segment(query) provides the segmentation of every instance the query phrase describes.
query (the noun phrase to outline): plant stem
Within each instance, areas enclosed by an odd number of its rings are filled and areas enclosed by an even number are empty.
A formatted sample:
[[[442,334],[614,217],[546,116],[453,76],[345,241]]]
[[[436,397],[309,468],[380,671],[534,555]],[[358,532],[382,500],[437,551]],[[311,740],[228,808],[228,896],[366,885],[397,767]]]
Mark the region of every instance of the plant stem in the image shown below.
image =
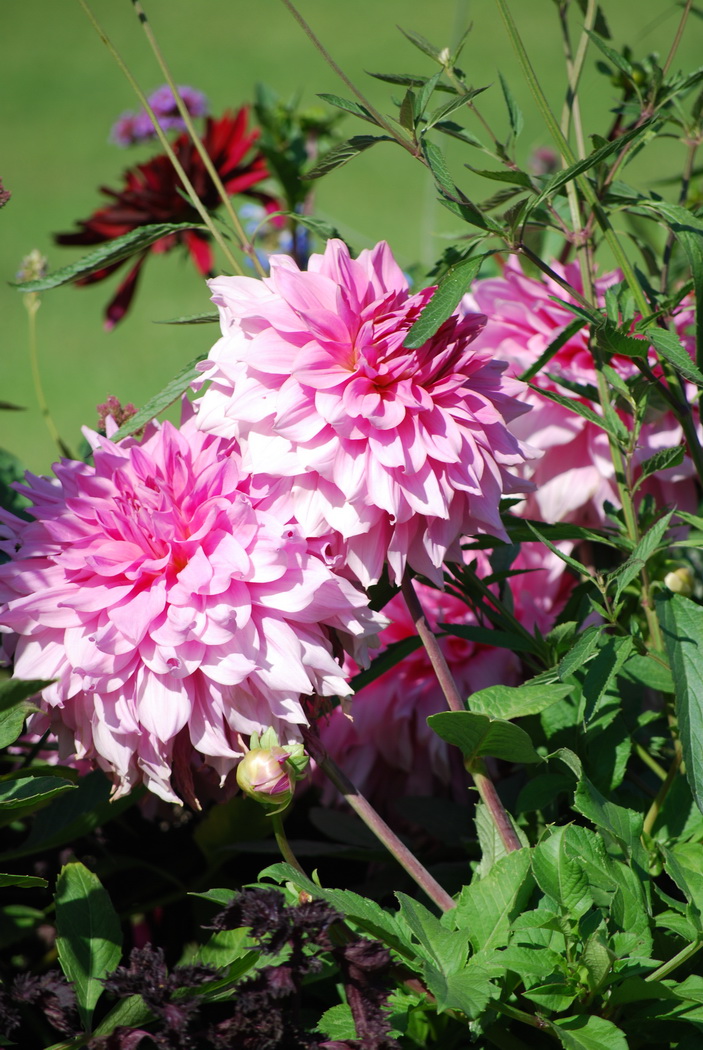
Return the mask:
[[[71,454],[61,438],[50,411],[43,388],[39,366],[36,315],[40,305],[40,299],[38,293],[25,293],[24,301],[28,316],[28,344],[30,364],[35,392],[41,415],[52,439],[56,445],[61,455],[71,458]]]
[[[466,711],[466,705],[460,694],[437,639],[429,625],[407,569],[402,580],[402,593],[418,634],[422,641],[450,710],[455,711]],[[473,779],[480,796],[489,812],[507,852],[520,849],[522,845],[481,758],[466,763],[466,767]]]
[[[682,752],[677,749],[672,763],[660,788],[645,817],[643,827],[643,833],[649,835],[660,813],[665,800],[677,774],[682,761]]]
[[[239,242],[240,248],[251,260],[260,277],[267,276],[254,247],[247,237],[232,202],[208,153],[194,126],[191,116],[183,100],[159,46],[140,0],[132,0],[136,14],[168,85],[172,91],[180,114],[192,141],[220,197]]]
[[[315,732],[308,728],[303,728],[303,737],[306,748],[310,755],[344,797],[350,806],[426,894],[443,911],[451,910],[455,905],[454,901],[397,836],[329,755]]]
[[[665,978],[681,965],[687,961],[703,947],[703,938],[693,942],[684,948],[671,959],[656,970],[643,979],[648,982],[660,980]]]
[[[273,813],[271,817],[275,838],[284,860],[299,872],[307,877],[307,874],[298,861],[291,847],[284,830],[282,815],[281,813]]]
[[[86,0],[77,0],[84,12],[128,81],[151,120],[160,143],[176,172],[194,208],[223,252],[228,263],[236,274],[242,275],[243,271],[222,234],[200,200],[191,182],[172,148],[143,92],[121,56],[96,19]]]
[[[686,0],[677,31],[666,59],[662,71],[662,79],[665,79],[669,70],[678,47],[682,38],[685,27],[692,5],[692,0]]]
[[[295,6],[291,0],[280,0],[301,27],[316,48],[330,67],[359,100],[380,127],[386,131],[404,148],[414,156],[422,159],[421,154],[411,141],[403,135],[386,119],[382,116],[337,64],[316,35],[309,24]]]
[[[635,750],[638,756],[655,774],[660,780],[665,781],[667,777],[667,772],[649,753],[641,744],[635,742]]]
[[[495,0],[499,9],[522,70],[545,122],[567,164],[572,166],[577,160],[549,106],[535,73],[507,4],[507,0]],[[644,317],[648,314],[649,308],[646,298],[630,262],[622,247],[596,194],[588,179],[581,175],[576,177],[575,181],[583,196],[593,210],[606,240],[632,291],[637,308]]]

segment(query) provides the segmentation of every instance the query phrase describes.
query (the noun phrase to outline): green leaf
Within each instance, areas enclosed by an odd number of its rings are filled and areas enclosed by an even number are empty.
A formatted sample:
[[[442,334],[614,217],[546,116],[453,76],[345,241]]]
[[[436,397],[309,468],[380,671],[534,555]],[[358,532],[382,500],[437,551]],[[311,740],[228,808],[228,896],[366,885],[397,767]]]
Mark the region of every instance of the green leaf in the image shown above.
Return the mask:
[[[96,1027],[93,1034],[97,1036],[103,1036],[110,1035],[117,1027],[134,1028],[139,1028],[153,1020],[154,1018],[140,995],[133,995],[118,1003],[103,1019]]]
[[[490,976],[474,959],[470,960],[461,972],[445,975],[428,965],[424,970],[424,974],[428,989],[436,999],[439,1012],[452,1009],[461,1011],[468,1019],[475,1019],[483,1013],[491,1000],[499,994],[498,988],[491,983]]]
[[[160,413],[181,397],[190,386],[194,379],[198,378],[201,374],[196,365],[207,358],[207,354],[200,354],[180,370],[164,389],[152,398],[113,435],[111,441],[117,442],[141,429],[145,426]]]
[[[416,96],[412,89],[408,87],[400,106],[398,119],[401,126],[410,132],[414,134],[415,122]]]
[[[554,174],[533,203],[533,208],[538,206],[555,193],[557,189],[601,163],[614,154],[620,153],[623,147],[635,140],[643,137],[648,131],[653,121],[649,120],[636,127],[632,128],[621,136],[601,147],[583,159]]]
[[[666,545],[663,541],[674,511],[669,511],[650,528],[638,543],[625,563],[614,573],[609,577],[609,581],[615,579],[617,581],[614,600],[617,603],[626,587],[644,569],[649,558],[658,550]]]
[[[573,558],[567,555],[556,546],[531,522],[527,521],[526,523],[531,532],[561,560],[576,572],[578,576],[584,575],[590,578],[590,573],[587,567]]]
[[[24,700],[30,698],[52,683],[53,680],[23,680],[13,678],[0,682],[0,713],[6,712]]]
[[[658,617],[661,624],[674,682],[679,735],[681,742],[685,764],[686,777],[697,805],[703,812],[703,650],[701,646],[703,635],[703,608],[687,598],[680,595],[663,594],[657,597],[656,604]]]
[[[525,848],[511,852],[498,859],[484,878],[472,880],[471,884],[463,888],[451,917],[458,927],[467,929],[473,946],[476,951],[499,948],[507,944],[510,937],[511,925],[515,917],[523,911],[535,886],[530,873],[531,850]]]
[[[206,230],[206,227],[198,223],[179,223],[148,225],[142,226],[97,248],[79,260],[35,280],[14,283],[15,288],[24,293],[44,291],[79,279],[145,250],[162,237],[186,230]]]
[[[442,71],[440,70],[427,80],[416,97],[414,114],[416,121],[422,118],[431,97],[438,85],[442,75]]]
[[[440,281],[432,297],[426,305],[417,320],[410,329],[402,345],[409,349],[418,349],[424,345],[453,313],[469,287],[476,277],[486,256],[482,254],[461,261],[450,268]]]
[[[528,175],[524,172],[519,170],[494,170],[478,169],[466,164],[465,166],[473,173],[492,181],[504,182],[509,184],[531,189],[532,187],[532,181]]]
[[[215,313],[208,313],[204,314],[200,314],[184,316],[165,320],[158,320],[153,323],[163,325],[191,325],[215,323],[219,323],[219,314]]]
[[[351,1009],[345,1002],[327,1009],[322,1015],[315,1030],[327,1036],[329,1040],[357,1040],[356,1030]]]
[[[20,888],[34,888],[39,887],[44,888],[48,886],[47,880],[41,877],[18,874],[0,874],[0,887],[7,886],[16,886]]]
[[[497,685],[486,688],[470,695],[468,703],[472,711],[508,720],[538,713],[572,693],[572,686],[564,684],[540,684],[532,685],[528,682],[521,686],[515,687]]]
[[[583,717],[587,725],[599,709],[599,703],[615,679],[633,650],[634,644],[632,637],[628,635],[624,637],[608,637],[595,658],[590,664],[583,682],[583,694],[586,702]]]
[[[383,141],[393,141],[392,137],[385,135],[379,136],[357,135],[336,146],[323,156],[315,166],[300,177],[306,180],[314,180],[342,166],[377,143]]]
[[[245,926],[235,929],[219,931],[213,934],[207,942],[200,947],[192,961],[219,968],[229,967],[234,961],[246,960],[253,965],[261,955],[258,951],[252,951],[249,941],[249,931]]]
[[[687,899],[694,907],[697,913],[699,931],[703,928],[703,857],[703,846],[699,843],[684,843],[675,845],[671,850],[661,846],[665,859],[665,867],[670,876],[685,895]]]
[[[579,635],[572,649],[563,657],[558,666],[559,677],[563,680],[570,676],[590,660],[599,648],[603,627],[595,625],[586,629],[583,633]]]
[[[458,95],[437,108],[428,118],[425,127],[425,131],[429,131],[453,112],[465,105],[469,102],[471,98],[480,93],[484,88],[470,93],[469,95]]]
[[[616,439],[619,437],[606,420],[585,404],[578,400],[561,395],[556,392],[532,384],[528,384],[533,392],[539,396],[550,400],[572,412],[581,416]]]
[[[45,806],[54,798],[63,792],[75,790],[75,785],[67,780],[51,776],[28,776],[7,780],[0,782],[0,825],[6,824],[20,817],[25,816]]]
[[[673,366],[675,370],[699,387],[703,387],[703,374],[693,362],[688,352],[677,335],[673,332],[657,327],[648,328],[645,334],[660,355]]]
[[[517,633],[490,628],[461,624],[440,623],[438,626],[450,636],[458,637],[481,644],[489,645],[495,648],[506,648],[515,652],[534,652],[534,646],[529,639]]]
[[[122,947],[122,934],[119,920],[108,895],[96,875],[80,863],[74,862],[63,867],[58,877],[55,897],[58,957],[64,974],[74,985],[80,1015],[85,1028],[89,1031],[95,1006],[103,990],[102,979],[119,965]]]
[[[677,238],[687,257],[691,269],[697,306],[696,317],[696,343],[699,363],[703,355],[703,221],[686,208],[663,201],[642,201],[642,206],[650,209],[663,219]]]
[[[517,139],[523,127],[524,123],[523,116],[506,80],[499,72],[499,77],[503,94],[508,111],[511,131],[513,136]]]
[[[635,933],[641,938],[643,948],[647,953],[651,948],[651,938],[649,931],[648,907],[642,884],[635,873],[625,864],[611,857],[607,852],[602,838],[592,830],[570,824],[565,834],[564,843],[567,854],[581,865],[588,880],[590,891],[596,904],[601,907],[610,908],[613,919],[622,929]]]
[[[367,108],[353,101],[340,97],[335,94],[323,93],[318,93],[318,97],[329,104],[378,126],[378,121],[372,115]]]
[[[645,871],[647,864],[647,857],[641,842],[643,819],[642,814],[615,804],[607,800],[586,777],[582,777],[577,787],[574,798],[574,808],[598,827],[609,834],[620,846],[627,859],[635,861]]]
[[[355,693],[371,682],[375,680],[397,665],[407,656],[422,646],[420,637],[414,636],[390,644],[380,655],[374,658],[369,668],[359,673],[351,679],[350,684]]]
[[[467,765],[480,756],[492,756],[514,762],[528,763],[541,761],[528,735],[524,730],[510,722],[467,711],[448,711],[429,716],[427,722],[431,729],[446,741],[459,747],[464,755]]]
[[[554,1033],[559,1039],[565,1050],[628,1050],[628,1042],[623,1031],[610,1021],[594,1015],[579,1015],[549,1023]]]
[[[575,921],[588,911],[593,902],[586,875],[581,865],[571,857],[567,851],[565,838],[567,827],[553,827],[533,850],[532,863],[532,872],[540,888],[551,898]]]
[[[441,62],[441,50],[431,43],[423,36],[413,31],[406,30],[398,26],[401,32],[415,47],[436,61]]]
[[[420,903],[400,892],[396,891],[395,895],[401,905],[397,921],[403,921],[427,954],[428,958],[443,974],[448,975],[459,972],[464,969],[467,960],[469,933],[465,929],[447,929],[436,916]]]
[[[647,477],[668,469],[680,466],[684,459],[685,449],[683,445],[661,450],[641,463],[639,469],[640,472],[635,486],[635,490]]]
[[[4,748],[15,742],[22,732],[27,715],[34,708],[27,700],[52,683],[45,680],[23,681],[15,679],[10,679],[0,684],[0,748]]]

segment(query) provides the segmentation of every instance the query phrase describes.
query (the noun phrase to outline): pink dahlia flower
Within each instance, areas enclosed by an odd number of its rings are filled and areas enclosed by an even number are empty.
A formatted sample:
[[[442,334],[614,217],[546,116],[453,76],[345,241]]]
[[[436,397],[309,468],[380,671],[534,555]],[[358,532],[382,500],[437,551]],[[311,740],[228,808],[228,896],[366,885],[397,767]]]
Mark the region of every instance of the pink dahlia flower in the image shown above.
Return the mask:
[[[325,748],[357,785],[378,807],[386,811],[394,798],[409,796],[429,796],[450,789],[457,799],[465,796],[466,780],[459,752],[442,740],[427,726],[427,716],[448,709],[425,650],[419,648],[386,673],[362,688],[351,704],[352,721],[339,706],[319,722],[320,735]],[[510,569],[523,571],[509,579],[515,617],[528,629],[549,633],[575,582],[562,561],[540,543],[524,543]],[[518,685],[521,680],[521,664],[514,652],[444,634],[439,642],[461,694],[466,697],[493,684]],[[416,590],[432,628],[437,631],[438,624],[476,625],[477,619],[468,605],[455,595],[416,583]],[[416,636],[415,628],[402,596],[396,595],[383,610],[392,622],[379,635],[382,647]],[[493,571],[484,551],[467,557],[481,577],[488,577]],[[336,799],[335,791],[317,769],[313,776],[328,804]],[[350,674],[356,670],[348,660]]]
[[[55,481],[29,475],[25,491],[33,503],[33,522],[11,521],[8,530],[20,549],[0,570],[0,625],[18,635],[14,672],[19,679],[56,679],[42,694],[41,705],[79,759],[87,758],[114,778],[118,796],[140,782],[166,801],[194,800],[190,764],[206,763],[224,780],[245,753],[242,738],[272,725],[282,743],[295,742],[307,720],[301,697],[311,693],[344,695],[351,691],[334,653],[339,650],[338,636],[363,639],[379,628],[362,595],[351,583],[334,575],[311,551],[297,524],[261,508],[242,470],[235,445],[186,426],[180,431],[167,423],[140,444],[131,439],[119,445],[86,430],[94,451],[94,465],[64,460],[55,467]]]
[[[444,557],[459,558],[459,536],[481,532],[504,536],[497,505],[502,495],[525,489],[508,470],[521,464],[526,453],[507,425],[528,408],[515,397],[519,386],[503,377],[505,367],[488,352],[476,352],[474,341],[486,320],[479,315],[451,316],[419,350],[404,349],[405,336],[434,292],[429,288],[410,296],[406,280],[384,242],[353,260],[343,242],[330,240],[323,255],[313,255],[305,272],[286,256],[271,257],[271,278],[222,277],[209,282],[220,313],[222,336],[202,368],[211,384],[199,403],[198,424],[203,430],[240,440],[245,467],[252,472],[290,477],[296,517],[308,537],[335,533],[342,539],[347,567],[366,585],[379,579],[386,557],[394,580],[400,581],[406,564],[439,582]]]
[[[605,501],[620,505],[607,434],[595,424],[540,395],[539,391],[525,388],[521,396],[533,409],[514,426],[515,433],[545,454],[522,468],[535,487],[521,512],[550,522],[567,521],[588,525],[603,523]],[[473,345],[509,363],[509,375],[517,376],[533,364],[562,330],[574,321],[574,314],[549,296],[564,300],[567,292],[546,276],[538,280],[525,275],[515,257],[508,260],[502,276],[477,281],[462,303],[470,317],[476,308],[488,315],[488,321]],[[596,370],[588,345],[588,332],[586,326],[570,338],[532,382],[540,388],[577,398],[544,373],[584,386],[596,384]],[[674,503],[685,509],[695,510],[696,498],[693,467],[688,457],[680,467],[662,471],[645,483],[642,490],[652,492],[660,504]],[[682,444],[682,430],[672,413],[663,409],[657,412],[650,408],[647,421],[641,428],[633,461],[635,466],[661,450]],[[552,262],[552,268],[578,291],[583,291],[577,263],[564,267]],[[632,360],[615,354],[610,364],[625,380],[638,373]],[[595,282],[599,300],[603,302],[606,289],[622,280],[619,272],[612,272]],[[676,318],[677,329],[687,345],[691,342],[684,332],[693,319],[691,309],[683,307]],[[631,427],[631,417],[621,413],[624,423]],[[592,401],[587,404],[600,414],[600,406]]]

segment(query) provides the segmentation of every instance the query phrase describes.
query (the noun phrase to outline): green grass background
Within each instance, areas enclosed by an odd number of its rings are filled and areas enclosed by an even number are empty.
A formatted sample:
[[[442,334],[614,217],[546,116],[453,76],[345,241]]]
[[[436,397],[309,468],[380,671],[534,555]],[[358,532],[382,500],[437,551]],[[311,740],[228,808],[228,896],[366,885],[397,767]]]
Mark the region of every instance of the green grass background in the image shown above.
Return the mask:
[[[51,232],[67,230],[99,205],[98,185],[118,185],[122,168],[145,155],[108,145],[109,128],[120,111],[137,107],[129,87],[75,0],[4,0],[0,40],[0,125],[2,132],[0,175],[14,196],[0,214],[0,300],[2,372],[0,399],[26,406],[22,413],[0,412],[0,446],[13,451],[30,470],[46,471],[57,454],[36,406],[27,348],[27,322],[21,296],[9,286],[24,254],[37,247],[48,255],[52,270],[81,254],[52,244]],[[175,253],[148,260],[132,312],[111,334],[102,330],[102,311],[116,280],[89,288],[62,287],[44,295],[38,317],[40,369],[50,408],[65,442],[78,449],[81,424],[95,425],[95,406],[109,394],[140,404],[159,390],[184,363],[208,348],[218,335],[214,325],[172,329],[153,322],[209,309],[208,292],[189,260]],[[473,85],[493,85],[478,102],[499,133],[507,134],[507,120],[497,76],[499,68],[508,79],[527,117],[518,152],[523,161],[534,148],[548,143],[513,57],[494,0],[300,0],[300,8],[340,65],[384,112],[393,112],[389,99],[396,89],[367,77],[365,70],[432,74],[433,64],[403,38],[396,25],[422,33],[439,46],[451,45],[466,24],[474,23],[461,63]],[[214,114],[247,101],[257,80],[267,83],[287,99],[299,92],[303,104],[313,104],[317,91],[349,95],[278,0],[145,0],[145,8],[177,80],[206,92]],[[431,263],[461,226],[436,203],[423,168],[397,147],[383,144],[317,184],[317,214],[332,219],[357,249],[387,238],[403,266]],[[667,52],[679,19],[680,5],[668,0],[606,0],[604,6],[617,48],[628,39],[639,56],[650,51]],[[512,9],[553,107],[560,111],[564,88],[563,62],[553,0],[513,0]],[[147,93],[163,82],[129,0],[94,0],[92,8]],[[587,58],[583,100],[585,133],[605,132],[615,93],[607,79],[594,72],[595,52]],[[667,138],[632,167],[642,183],[680,171],[685,151],[679,142]],[[703,22],[692,16],[674,66],[693,70],[700,62]],[[485,167],[485,157],[450,151],[456,176],[465,162]],[[351,135],[365,130],[350,116],[344,128]],[[467,118],[466,126],[477,135],[480,129]]]

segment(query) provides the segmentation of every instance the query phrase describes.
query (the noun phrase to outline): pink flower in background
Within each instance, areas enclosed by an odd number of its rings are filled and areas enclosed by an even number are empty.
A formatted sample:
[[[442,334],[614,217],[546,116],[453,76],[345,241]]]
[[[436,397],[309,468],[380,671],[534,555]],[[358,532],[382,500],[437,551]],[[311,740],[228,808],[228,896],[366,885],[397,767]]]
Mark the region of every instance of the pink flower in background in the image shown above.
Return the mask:
[[[473,346],[485,320],[481,315],[451,316],[419,350],[404,349],[403,342],[434,289],[410,296],[406,280],[384,242],[352,259],[342,241],[329,240],[324,255],[313,255],[305,273],[287,256],[271,257],[271,278],[222,277],[209,282],[221,317],[222,336],[202,368],[212,384],[199,403],[198,424],[203,430],[239,439],[247,470],[291,477],[296,517],[307,536],[322,536],[332,531],[343,537],[346,565],[366,586],[380,577],[386,557],[394,580],[401,579],[406,561],[419,572],[440,581],[443,558],[460,558],[458,539],[462,534],[484,532],[504,536],[497,507],[502,494],[525,490],[509,470],[523,463],[525,452],[507,425],[527,407],[516,399],[517,385],[503,378],[504,365]]]
[[[386,673],[362,688],[354,697],[351,707],[353,722],[339,706],[319,722],[321,740],[328,751],[366,796],[380,809],[387,811],[394,798],[444,793],[449,785],[456,798],[464,798],[466,781],[459,752],[440,739],[427,725],[427,716],[446,709],[446,703],[424,648],[419,648]],[[509,579],[516,618],[531,632],[537,627],[544,635],[550,631],[575,582],[562,561],[540,543],[524,543],[510,569],[523,571]],[[461,694],[466,696],[494,684],[519,685],[522,675],[519,657],[511,651],[446,635],[439,641]],[[477,619],[468,605],[455,595],[416,583],[416,589],[433,630],[440,623],[476,625]],[[380,633],[382,647],[417,636],[402,595],[396,595],[382,611],[393,622]],[[467,559],[484,579],[494,571],[485,552],[467,552]],[[317,770],[313,775],[326,803],[340,800],[332,787]],[[349,673],[357,671],[348,660]]]
[[[94,465],[64,460],[55,467],[56,480],[29,476],[25,491],[33,503],[33,522],[9,521],[10,546],[20,545],[13,561],[0,566],[0,625],[18,636],[14,672],[20,679],[57,679],[42,693],[41,708],[51,718],[65,749],[98,765],[115,780],[117,795],[142,782],[164,800],[194,802],[191,763],[205,762],[224,780],[245,753],[241,737],[273,725],[282,743],[299,739],[299,727],[307,721],[300,697],[308,694],[345,695],[350,691],[335,655],[341,636],[362,641],[377,630],[378,619],[367,610],[365,597],[312,554],[297,524],[262,509],[250,490],[234,444],[200,432],[187,422],[181,431],[166,423],[140,444],[130,439],[119,445],[87,430],[94,452]]]
[[[522,440],[543,451],[544,455],[524,466],[524,473],[536,486],[520,513],[552,522],[569,521],[587,525],[600,524],[604,519],[604,501],[620,505],[607,435],[599,426],[527,388],[521,396],[533,409],[512,428]],[[489,319],[474,345],[509,363],[509,375],[518,376],[535,362],[559,333],[575,319],[572,313],[549,296],[564,300],[568,293],[548,278],[537,279],[526,276],[515,258],[508,259],[502,276],[477,281],[462,304],[469,314],[479,308]],[[532,382],[539,387],[577,398],[545,373],[582,385],[596,385],[596,373],[589,347],[586,326],[570,338]],[[683,509],[695,510],[696,498],[692,464],[687,458],[680,467],[658,472],[656,480],[648,480],[642,491],[652,491],[660,504],[676,503]],[[654,418],[649,417],[640,432],[634,463],[640,463],[662,449],[680,445],[684,437],[674,416],[663,407]],[[564,267],[552,262],[552,268],[579,292],[582,288],[578,264]],[[631,360],[614,354],[611,365],[625,380],[638,372]],[[603,302],[606,289],[622,280],[619,272],[612,272],[595,282],[599,300]],[[680,334],[686,343],[685,329],[692,319],[691,309],[683,308],[675,320]],[[600,406],[588,401],[599,414]],[[629,418],[622,412],[621,417],[629,425]]]

